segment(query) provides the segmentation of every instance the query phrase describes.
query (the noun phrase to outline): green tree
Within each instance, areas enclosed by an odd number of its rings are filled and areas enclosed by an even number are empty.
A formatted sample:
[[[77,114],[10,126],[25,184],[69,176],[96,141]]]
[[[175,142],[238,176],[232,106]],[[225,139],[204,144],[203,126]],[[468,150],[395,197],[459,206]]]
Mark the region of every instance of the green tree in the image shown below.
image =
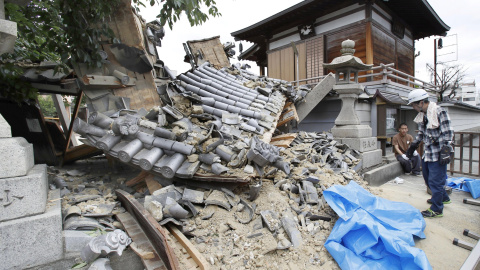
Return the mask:
[[[19,78],[23,71],[18,64],[27,62],[53,61],[59,63],[56,70],[62,69],[65,71],[75,63],[85,63],[93,67],[101,67],[103,63],[100,52],[101,42],[115,43],[120,41],[114,37],[113,31],[108,27],[108,22],[122,0],[99,1],[95,0],[33,0],[26,6],[20,6],[9,3],[5,3],[5,11],[6,19],[17,22],[17,28],[18,34],[13,53],[7,53],[0,56],[0,95],[17,101],[35,98],[37,93],[28,83],[22,82]],[[145,6],[145,2],[152,6],[162,5],[158,16],[162,26],[168,23],[170,29],[179,18],[184,12],[192,25],[200,25],[207,20],[209,16],[220,16],[215,1],[210,0],[143,0],[132,0],[138,11],[138,6]],[[205,6],[209,15],[201,10]]]
[[[56,109],[53,101],[51,96],[50,95],[47,95],[43,96],[39,96],[38,98],[38,102],[40,106],[42,112],[45,117],[58,117]]]

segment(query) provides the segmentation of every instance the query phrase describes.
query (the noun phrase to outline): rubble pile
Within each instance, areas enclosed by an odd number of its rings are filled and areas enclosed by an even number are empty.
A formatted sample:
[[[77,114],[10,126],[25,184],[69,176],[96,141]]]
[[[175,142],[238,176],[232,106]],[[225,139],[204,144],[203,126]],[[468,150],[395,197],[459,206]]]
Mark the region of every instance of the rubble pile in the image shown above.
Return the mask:
[[[209,188],[207,184],[202,188],[178,182],[157,190],[145,190],[145,198],[133,189],[120,185],[131,193],[135,193],[137,198],[159,223],[164,226],[171,224],[180,228],[183,233],[189,237],[196,247],[212,265],[213,269],[239,269],[275,267],[277,269],[307,269],[321,266],[336,269],[336,264],[323,246],[337,218],[323,198],[323,190],[335,184],[347,184],[351,179],[369,189],[366,183],[353,169],[359,162],[353,155],[358,154],[344,145],[337,143],[329,133],[312,133],[300,132],[288,149],[274,148],[279,153],[273,153],[273,157],[281,157],[283,162],[291,164],[291,169],[289,174],[274,166],[274,161],[262,167],[266,172],[263,177],[257,177],[257,182],[252,182],[249,187],[244,185],[232,190],[224,188]],[[113,213],[125,211],[116,203],[110,184],[121,184],[125,181],[110,181],[109,177],[93,177],[83,176],[88,181],[69,181],[68,187],[74,192],[66,193],[67,187],[56,185],[64,191],[65,221],[74,218],[84,221],[69,229],[83,230],[99,228],[107,230],[112,230],[122,225],[110,218]],[[253,158],[251,164],[262,164],[262,159]],[[105,211],[102,204],[107,204],[115,210]],[[257,194],[252,197],[252,187],[258,187]],[[54,183],[61,183],[56,176]],[[91,222],[94,216],[97,222]],[[104,212],[109,213],[105,218]]]
[[[60,194],[62,198],[62,208],[63,226],[64,230],[89,230],[112,231],[119,228],[119,224],[114,220],[113,216],[118,213],[123,213],[125,210],[116,199],[115,190],[117,183],[113,183],[109,175],[98,176],[91,175],[88,171],[80,170],[68,170],[62,173],[49,167],[50,181],[50,189],[60,189]]]
[[[189,238],[215,269],[247,269],[251,268],[304,269],[321,266],[335,268],[336,264],[323,246],[337,217],[323,198],[323,191],[335,184],[344,185],[353,180],[368,189],[367,183],[356,173],[362,167],[358,152],[336,141],[330,133],[300,132],[287,149],[268,144],[275,130],[277,120],[285,103],[285,94],[291,102],[301,100],[308,88],[295,90],[285,82],[257,76],[235,67],[217,70],[206,63],[194,70],[180,75],[170,83],[158,89],[159,97],[165,105],[147,110],[126,110],[91,113],[87,123],[78,118],[74,121],[74,130],[85,138],[85,142],[94,146],[122,162],[155,175],[156,188],[128,186],[122,182],[120,187],[135,196],[161,225],[175,225]],[[124,211],[117,203],[112,191],[100,181],[94,187],[78,185],[64,197],[65,225],[72,229],[99,228],[110,231],[122,226],[110,217],[117,211]],[[225,183],[234,184],[224,189]],[[75,220],[82,215],[82,222]]]

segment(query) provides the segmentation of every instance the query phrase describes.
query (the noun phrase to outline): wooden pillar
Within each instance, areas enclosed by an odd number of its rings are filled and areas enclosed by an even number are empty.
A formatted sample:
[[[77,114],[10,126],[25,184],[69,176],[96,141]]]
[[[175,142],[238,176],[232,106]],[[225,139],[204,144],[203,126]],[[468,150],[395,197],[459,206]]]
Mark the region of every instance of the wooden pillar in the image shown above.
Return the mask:
[[[373,64],[373,45],[372,28],[372,24],[370,21],[366,23],[366,64]],[[370,70],[369,73],[370,73],[374,72]]]

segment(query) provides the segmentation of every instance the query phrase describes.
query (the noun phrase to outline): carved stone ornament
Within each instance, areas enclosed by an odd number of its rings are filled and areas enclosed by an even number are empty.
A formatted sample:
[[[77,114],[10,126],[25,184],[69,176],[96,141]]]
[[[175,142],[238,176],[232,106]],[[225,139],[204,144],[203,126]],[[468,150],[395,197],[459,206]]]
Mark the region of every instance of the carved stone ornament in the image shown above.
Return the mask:
[[[102,257],[114,252],[121,256],[125,248],[133,241],[128,237],[126,233],[121,230],[117,229],[104,235],[100,235],[93,239],[83,248],[81,256],[85,262],[90,262],[94,261],[98,257],[102,256]]]

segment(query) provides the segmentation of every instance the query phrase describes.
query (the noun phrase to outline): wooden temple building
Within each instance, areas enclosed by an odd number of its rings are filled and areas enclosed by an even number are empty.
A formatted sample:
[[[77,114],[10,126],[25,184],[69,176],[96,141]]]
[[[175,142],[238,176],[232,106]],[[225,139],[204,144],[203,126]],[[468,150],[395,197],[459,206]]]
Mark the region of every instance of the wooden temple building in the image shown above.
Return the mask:
[[[365,64],[371,64],[375,67],[367,72],[360,73],[359,81],[365,88],[365,93],[360,96],[355,108],[362,123],[372,126],[373,134],[384,147],[385,143],[396,133],[398,124],[406,121],[412,136],[417,128],[413,121],[416,114],[406,102],[407,94],[416,87],[424,88],[431,92],[431,100],[436,101],[436,86],[414,77],[415,67],[415,41],[429,36],[443,36],[451,29],[436,13],[426,0],[405,0],[399,1],[377,0],[306,0],[248,27],[231,33],[236,41],[248,41],[255,44],[240,55],[238,59],[254,61],[260,68],[260,74],[289,81],[293,84],[315,84],[331,71],[323,68],[322,63],[329,63],[340,55],[341,43],[348,38],[355,42],[355,56],[360,58]],[[333,128],[335,119],[340,112],[341,102],[338,97],[326,96],[301,122],[292,124],[292,130],[325,131]],[[479,108],[445,104],[458,131],[472,126],[466,115],[465,111],[480,113]]]

